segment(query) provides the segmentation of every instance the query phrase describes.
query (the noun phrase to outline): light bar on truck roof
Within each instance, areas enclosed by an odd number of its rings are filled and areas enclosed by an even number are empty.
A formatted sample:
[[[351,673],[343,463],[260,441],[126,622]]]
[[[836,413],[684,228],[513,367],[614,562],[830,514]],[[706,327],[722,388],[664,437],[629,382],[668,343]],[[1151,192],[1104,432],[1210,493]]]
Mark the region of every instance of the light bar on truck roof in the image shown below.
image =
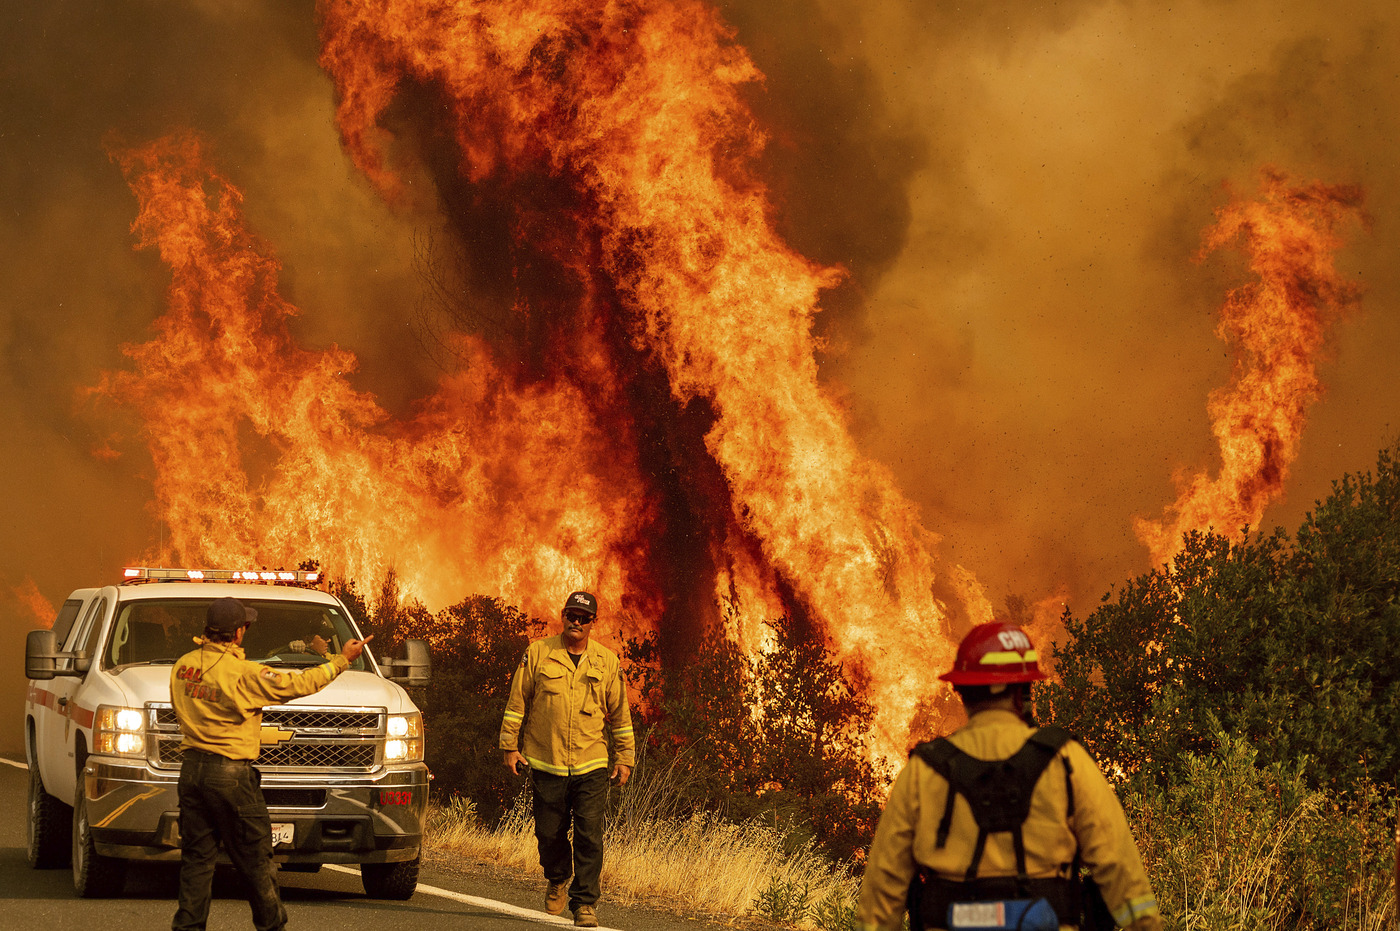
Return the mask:
[[[212,569],[157,568],[153,567],[129,567],[124,569],[124,579],[131,581],[204,581],[272,582],[301,582],[314,583],[320,581],[320,573],[315,571]]]

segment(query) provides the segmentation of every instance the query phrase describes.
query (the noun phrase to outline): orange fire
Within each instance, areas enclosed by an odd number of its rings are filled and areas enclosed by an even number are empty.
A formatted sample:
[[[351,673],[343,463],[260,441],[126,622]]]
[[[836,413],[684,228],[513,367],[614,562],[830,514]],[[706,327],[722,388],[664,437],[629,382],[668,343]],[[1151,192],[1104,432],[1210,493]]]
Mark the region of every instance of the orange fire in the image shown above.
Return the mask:
[[[33,627],[51,628],[58,614],[53,605],[41,592],[33,579],[27,577],[21,584],[12,588],[12,595],[29,616]]]
[[[1236,539],[1245,526],[1257,526],[1266,507],[1280,495],[1298,451],[1308,408],[1322,394],[1316,366],[1328,325],[1360,300],[1360,288],[1344,280],[1334,267],[1333,254],[1343,243],[1337,229],[1347,220],[1361,217],[1362,193],[1359,188],[1314,183],[1292,187],[1281,173],[1267,169],[1258,201],[1235,201],[1217,212],[1217,220],[1206,232],[1199,257],[1240,240],[1258,281],[1232,290],[1227,297],[1216,332],[1235,354],[1231,384],[1211,394],[1208,407],[1223,464],[1216,479],[1199,472],[1189,480],[1178,479],[1180,495],[1161,520],[1135,519],[1135,531],[1158,565],[1180,553],[1184,532],[1209,529]]]
[[[477,591],[509,593],[546,617],[571,587],[592,586],[615,606],[618,623],[653,612],[660,594],[646,581],[631,578],[632,553],[656,512],[626,444],[615,445],[595,421],[590,400],[569,383],[518,385],[471,339],[460,337],[467,364],[423,402],[412,421],[393,424],[372,398],[350,387],[357,360],[338,347],[315,353],[296,346],[285,323],[297,311],[277,294],[278,262],[243,226],[238,191],[204,164],[199,142],[187,136],[116,154],[141,204],[134,228],[141,246],[156,246],[173,273],[168,308],[151,343],[124,347],[136,369],[104,378],[101,391],[139,411],[154,464],[156,505],[179,560],[202,565],[291,565],[310,555],[345,577],[373,582],[394,566],[408,593],[441,605]],[[612,416],[609,430],[625,427],[625,417]]]
[[[751,164],[765,142],[739,92],[761,76],[712,11],[699,3],[599,4],[577,0],[495,3],[406,1],[323,3],[323,65],[336,82],[340,131],[353,160],[390,199],[402,192],[395,99],[426,100],[437,124],[424,146],[451,143],[458,173],[435,178],[448,208],[462,192],[510,216],[514,320],[500,335],[456,335],[462,364],[410,418],[396,422],[348,381],[356,360],[340,348],[313,353],[294,344],[285,322],[296,311],[277,295],[277,261],[242,225],[238,191],[205,165],[197,141],[178,138],[116,155],[142,205],[134,231],[173,268],[170,307],[151,342],[127,348],[136,370],[108,376],[101,390],[140,412],[155,467],[156,507],[182,560],[286,564],[314,554],[333,572],[373,580],[393,566],[406,592],[437,606],[476,592],[497,594],[546,619],[571,587],[596,588],[606,607],[604,635],[657,630],[680,654],[685,636],[718,629],[749,650],[765,648],[763,621],[786,611],[802,619],[840,656],[878,711],[872,734],[881,756],[902,756],[914,721],[920,733],[936,727],[935,674],[952,663],[951,619],[986,621],[991,611],[969,572],[935,573],[932,535],[883,469],[856,450],[841,410],[819,382],[812,325],[820,293],[842,277],[797,255],[776,235],[765,190]]]

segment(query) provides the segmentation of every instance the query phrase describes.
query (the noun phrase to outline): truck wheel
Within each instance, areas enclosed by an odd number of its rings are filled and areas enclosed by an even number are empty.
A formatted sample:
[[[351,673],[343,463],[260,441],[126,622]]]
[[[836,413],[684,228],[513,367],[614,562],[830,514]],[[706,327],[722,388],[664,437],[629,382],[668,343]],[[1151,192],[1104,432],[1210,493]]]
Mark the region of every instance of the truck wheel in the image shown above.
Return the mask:
[[[72,846],[72,869],[75,889],[81,898],[103,898],[117,896],[122,890],[128,865],[127,861],[102,855],[96,852],[89,825],[83,779],[79,776],[73,815]]]
[[[28,830],[27,835],[27,859],[31,867],[37,870],[68,867],[71,854],[69,838],[71,827],[72,809],[46,792],[36,765],[30,770]]]
[[[372,898],[403,900],[409,899],[416,890],[421,858],[416,856],[414,860],[383,864],[361,864],[362,881],[367,895]]]

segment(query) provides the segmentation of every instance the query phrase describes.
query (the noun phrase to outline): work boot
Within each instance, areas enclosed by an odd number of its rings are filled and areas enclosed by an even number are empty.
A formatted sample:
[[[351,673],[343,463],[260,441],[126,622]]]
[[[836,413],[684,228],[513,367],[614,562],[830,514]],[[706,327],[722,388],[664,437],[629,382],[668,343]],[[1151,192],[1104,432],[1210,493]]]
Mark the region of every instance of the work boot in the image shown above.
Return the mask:
[[[558,882],[549,882],[545,898],[545,911],[551,915],[559,915],[564,911],[568,898],[568,880]]]
[[[573,910],[574,920],[574,926],[581,927],[594,928],[598,927],[598,920],[594,909],[591,905],[582,904]]]

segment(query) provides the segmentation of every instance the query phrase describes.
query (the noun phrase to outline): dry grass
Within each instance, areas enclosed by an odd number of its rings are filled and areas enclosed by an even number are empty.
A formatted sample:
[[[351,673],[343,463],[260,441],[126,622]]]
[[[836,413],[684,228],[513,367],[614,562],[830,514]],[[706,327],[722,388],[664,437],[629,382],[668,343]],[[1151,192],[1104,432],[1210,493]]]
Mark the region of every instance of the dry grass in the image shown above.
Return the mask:
[[[798,913],[825,902],[832,904],[853,899],[856,880],[805,845],[789,851],[782,834],[757,824],[730,824],[703,813],[689,818],[658,820],[635,818],[617,822],[608,830],[602,882],[611,901],[681,907],[685,912],[733,919],[759,913],[772,918],[774,910],[805,925]],[[430,818],[430,846],[435,853],[488,864],[527,879],[541,879],[527,796],[521,799],[495,829],[486,827],[476,816],[472,804],[459,802],[434,810]]]
[[[1189,757],[1183,781],[1169,792],[1130,794],[1124,801],[1168,928],[1174,931],[1373,931],[1395,927],[1395,897],[1391,869],[1393,825],[1391,810],[1378,795],[1363,794],[1344,803],[1325,792],[1308,789],[1296,772],[1256,766],[1256,755],[1246,742],[1221,735],[1221,747],[1210,757]]]
[[[602,882],[610,901],[678,908],[688,914],[702,914],[728,920],[756,916],[796,926],[848,927],[858,881],[845,869],[834,864],[807,843],[794,845],[785,832],[753,822],[734,825],[708,813],[682,814],[675,809],[677,773],[675,769],[640,781],[617,796],[605,840],[606,852]],[[432,810],[429,820],[429,849],[437,855],[485,864],[495,871],[542,883],[527,791],[494,829],[482,823],[470,802],[459,800]]]
[[[1221,758],[1199,761],[1188,785],[1154,798],[1124,799],[1169,931],[1289,931],[1298,925],[1300,904],[1308,916],[1300,925],[1310,931],[1378,931],[1395,928],[1395,899],[1388,866],[1390,835],[1386,824],[1343,812],[1321,792],[1289,792],[1253,767],[1253,757],[1234,745]],[[603,882],[608,898],[619,903],[644,904],[731,921],[751,917],[799,928],[847,931],[852,928],[858,877],[775,828],[756,823],[732,824],[708,814],[686,815],[675,808],[680,777],[675,770],[641,780],[615,797],[608,833]],[[494,830],[481,823],[470,803],[459,801],[431,812],[429,846],[436,855],[484,864],[501,873],[541,883],[527,792]]]

